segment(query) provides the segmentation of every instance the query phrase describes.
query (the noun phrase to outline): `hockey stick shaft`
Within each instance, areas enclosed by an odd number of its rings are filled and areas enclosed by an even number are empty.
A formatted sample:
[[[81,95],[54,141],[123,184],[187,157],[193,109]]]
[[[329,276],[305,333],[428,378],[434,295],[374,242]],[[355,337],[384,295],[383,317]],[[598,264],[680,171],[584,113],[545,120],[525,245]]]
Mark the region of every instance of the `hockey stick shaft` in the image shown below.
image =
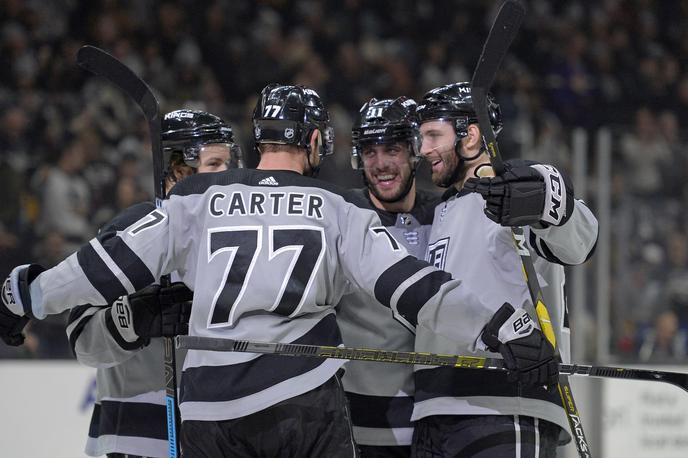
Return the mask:
[[[502,6],[486,40],[471,82],[471,95],[474,108],[492,167],[497,175],[503,174],[505,169],[494,131],[490,122],[487,104],[487,95],[503,59],[517,33],[525,13],[523,6],[516,0],[507,0]],[[542,332],[554,348],[557,359],[561,363],[561,359],[549,313],[543,299],[542,293],[526,242],[523,229],[515,226],[512,231],[517,250],[521,259],[524,273],[531,298]],[[560,374],[558,388],[562,402],[578,453],[581,458],[590,457],[590,450],[567,376]]]
[[[157,207],[160,207],[165,196],[165,187],[163,175],[163,155],[161,139],[161,123],[159,105],[158,101],[150,87],[128,67],[116,58],[103,50],[93,46],[87,45],[80,48],[77,54],[77,65],[94,74],[105,78],[133,99],[143,113],[148,123],[153,161],[155,202]],[[177,394],[176,365],[176,356],[174,342],[171,337],[163,337],[164,355],[164,365],[166,389],[166,402],[169,454],[170,458],[176,458],[179,453],[178,426],[180,422]],[[169,286],[170,282],[169,276],[165,276],[160,279],[161,286]]]
[[[160,122],[159,103],[150,87],[128,67],[116,58],[100,48],[86,44],[80,48],[77,54],[77,64],[82,68],[94,74],[105,78],[133,99],[144,115],[149,126],[151,136],[154,171],[155,198],[160,199],[164,198],[165,192],[162,174],[164,166],[160,142]]]
[[[324,358],[413,365],[444,366],[460,368],[491,370],[507,370],[502,359],[470,356],[453,355],[361,348],[325,346],[316,345],[250,341],[196,336],[176,336],[176,345],[179,349],[268,354],[284,356]],[[681,373],[617,367],[580,365],[576,364],[559,364],[559,374],[582,376],[665,382],[676,386],[688,392],[688,374]]]

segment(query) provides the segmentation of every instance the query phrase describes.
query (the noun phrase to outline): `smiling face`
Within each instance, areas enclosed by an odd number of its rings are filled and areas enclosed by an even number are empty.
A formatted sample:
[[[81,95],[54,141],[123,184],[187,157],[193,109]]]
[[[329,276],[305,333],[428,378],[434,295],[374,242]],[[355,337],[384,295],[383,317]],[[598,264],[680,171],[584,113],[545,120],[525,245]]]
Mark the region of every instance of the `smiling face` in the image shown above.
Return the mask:
[[[431,179],[435,185],[443,187],[448,187],[452,185],[452,178],[456,169],[460,166],[459,162],[459,158],[455,152],[455,146],[456,134],[451,122],[442,120],[433,120],[421,124],[420,131],[422,143],[420,152],[424,159],[430,164],[432,173]]]
[[[395,202],[403,198],[409,190],[413,179],[411,154],[407,143],[403,142],[380,144],[370,144],[362,146],[361,157],[365,176],[370,192],[379,200],[383,202]]]

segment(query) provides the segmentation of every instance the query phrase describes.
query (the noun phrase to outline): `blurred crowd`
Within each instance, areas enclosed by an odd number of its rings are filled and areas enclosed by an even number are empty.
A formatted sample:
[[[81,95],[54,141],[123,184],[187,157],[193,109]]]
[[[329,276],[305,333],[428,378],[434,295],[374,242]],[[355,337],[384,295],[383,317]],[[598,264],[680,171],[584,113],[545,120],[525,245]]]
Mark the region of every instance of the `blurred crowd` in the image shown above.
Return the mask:
[[[350,124],[359,107],[371,97],[421,96],[426,90],[448,82],[469,80],[499,1],[363,0],[164,1],[146,0],[5,0],[0,3],[0,187],[4,204],[0,206],[0,276],[19,263],[36,261],[50,267],[95,234],[99,226],[130,204],[152,198],[152,169],[145,121],[134,104],[108,83],[81,70],[75,64],[75,54],[83,43],[103,47],[131,67],[156,90],[164,111],[185,107],[205,109],[232,123],[249,165],[255,165],[249,120],[258,92],[268,82],[304,84],[316,89],[328,105],[335,126],[336,154],[324,167],[321,177],[346,186],[361,186],[360,178],[349,168]],[[506,155],[518,155],[526,144],[528,156],[570,169],[570,132],[576,126],[592,132],[604,125],[614,128],[612,185],[615,224],[612,229],[614,266],[612,298],[614,333],[612,353],[640,360],[676,360],[685,356],[688,321],[688,242],[684,212],[687,191],[688,61],[688,3],[684,0],[532,0],[522,29],[504,63],[494,88],[506,123],[499,142]],[[69,357],[62,316],[32,326],[29,345],[9,356]]]

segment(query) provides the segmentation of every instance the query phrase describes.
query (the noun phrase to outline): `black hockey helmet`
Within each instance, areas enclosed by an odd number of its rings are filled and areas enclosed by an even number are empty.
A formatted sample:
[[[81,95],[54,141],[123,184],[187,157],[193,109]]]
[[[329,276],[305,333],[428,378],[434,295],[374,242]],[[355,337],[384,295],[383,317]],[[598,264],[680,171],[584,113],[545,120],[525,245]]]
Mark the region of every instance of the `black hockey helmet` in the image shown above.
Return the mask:
[[[472,103],[470,82],[460,82],[446,85],[428,91],[424,96],[417,110],[420,123],[433,120],[451,120],[458,139],[466,137],[468,125],[478,122]],[[492,95],[488,93],[488,112],[491,123],[496,135],[501,131],[503,125],[500,107]]]
[[[254,137],[256,144],[269,143],[292,145],[305,148],[310,152],[310,139],[314,130],[318,129],[321,135],[320,147],[318,153],[321,158],[333,154],[334,132],[330,124],[329,114],[316,91],[303,86],[285,85],[273,83],[266,86],[262,91],[253,113]]]
[[[363,146],[367,144],[379,144],[397,142],[407,142],[415,165],[420,157],[420,136],[416,111],[417,103],[412,99],[403,96],[395,99],[386,99],[378,100],[374,98],[364,104],[360,110],[352,128],[352,141],[351,164],[356,171],[363,168],[361,156]]]
[[[185,164],[194,168],[198,168],[199,154],[202,146],[215,143],[226,144],[230,147],[230,160],[229,167],[241,167],[242,155],[241,148],[234,143],[233,132],[230,126],[217,116],[206,112],[197,110],[182,109],[170,112],[164,115],[162,122],[162,142],[164,154],[169,154],[168,159],[175,153],[181,153]]]

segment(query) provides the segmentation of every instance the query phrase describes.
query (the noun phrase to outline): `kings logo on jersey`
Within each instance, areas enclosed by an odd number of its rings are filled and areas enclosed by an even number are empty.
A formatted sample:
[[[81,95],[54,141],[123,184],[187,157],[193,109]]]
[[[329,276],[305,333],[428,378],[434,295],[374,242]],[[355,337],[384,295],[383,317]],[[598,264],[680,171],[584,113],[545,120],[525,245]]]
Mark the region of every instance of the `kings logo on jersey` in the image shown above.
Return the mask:
[[[427,251],[425,259],[430,264],[439,269],[444,270],[446,255],[450,238],[448,237],[439,240],[429,245]]]

